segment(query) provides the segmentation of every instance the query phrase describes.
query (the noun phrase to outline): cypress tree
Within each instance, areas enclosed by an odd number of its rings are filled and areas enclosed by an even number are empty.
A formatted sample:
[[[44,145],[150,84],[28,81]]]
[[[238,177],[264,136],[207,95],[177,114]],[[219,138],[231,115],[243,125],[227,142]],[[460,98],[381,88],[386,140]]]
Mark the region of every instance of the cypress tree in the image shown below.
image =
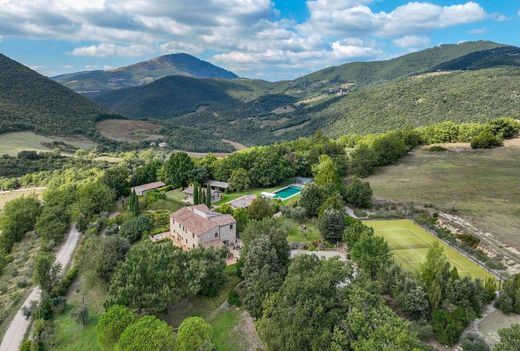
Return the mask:
[[[193,199],[193,203],[194,205],[198,205],[200,202],[200,197],[198,184],[194,184]]]
[[[209,184],[208,183],[206,190],[206,197],[205,202],[208,208],[211,208],[211,189]]]
[[[135,216],[139,216],[140,212],[139,200],[135,190],[133,190],[129,197],[128,204],[128,208],[131,213]]]

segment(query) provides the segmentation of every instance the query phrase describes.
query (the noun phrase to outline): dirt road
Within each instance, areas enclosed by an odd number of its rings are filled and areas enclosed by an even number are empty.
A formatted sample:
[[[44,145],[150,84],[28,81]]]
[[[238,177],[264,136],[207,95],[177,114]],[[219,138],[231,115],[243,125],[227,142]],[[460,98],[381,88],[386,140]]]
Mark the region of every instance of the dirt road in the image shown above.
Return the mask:
[[[29,306],[32,301],[39,301],[41,292],[38,286],[32,290],[30,294],[11,322],[6,332],[0,345],[0,351],[18,351],[23,339],[29,328],[31,321],[25,318],[22,313],[23,306]],[[67,236],[67,240],[65,242],[59,249],[56,255],[56,263],[60,263],[63,268],[63,272],[67,271],[68,266],[71,261],[73,253],[79,241],[81,234],[74,226],[72,226]]]

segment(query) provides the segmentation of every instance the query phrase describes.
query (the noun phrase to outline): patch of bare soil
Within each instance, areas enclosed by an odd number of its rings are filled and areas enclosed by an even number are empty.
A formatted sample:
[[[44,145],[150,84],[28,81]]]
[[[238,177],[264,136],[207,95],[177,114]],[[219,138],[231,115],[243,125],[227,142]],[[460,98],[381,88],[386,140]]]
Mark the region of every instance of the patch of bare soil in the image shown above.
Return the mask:
[[[488,305],[481,318],[473,321],[465,332],[470,332],[475,333],[483,337],[490,346],[495,345],[500,339],[497,332],[500,329],[509,327],[513,324],[520,323],[520,315],[513,314],[507,315],[497,309],[492,305]]]
[[[422,147],[424,149],[428,149],[433,146],[440,146],[445,148],[453,152],[479,152],[479,150],[472,149],[470,143],[458,142],[460,143],[439,143],[427,145]],[[503,147],[520,146],[520,136],[515,138],[509,139],[504,140]]]
[[[240,336],[241,343],[243,344],[245,350],[264,350],[265,348],[262,342],[259,338],[255,326],[254,321],[247,311],[242,311],[240,315],[241,320],[234,329],[233,332]]]
[[[491,257],[502,257],[502,261],[506,267],[507,271],[512,274],[520,273],[520,252],[514,248],[506,245],[499,240],[491,233],[480,230],[467,220],[459,216],[441,212],[439,215],[440,223],[455,233],[470,233],[477,236],[482,240],[478,247],[485,252]]]
[[[440,76],[446,75],[458,72],[460,72],[455,70],[456,71],[445,71],[431,72],[418,75],[413,77],[413,79],[422,79]]]
[[[225,139],[222,139],[222,141],[229,144],[235,148],[237,150],[241,150],[247,148],[247,146],[238,142],[233,141]]]

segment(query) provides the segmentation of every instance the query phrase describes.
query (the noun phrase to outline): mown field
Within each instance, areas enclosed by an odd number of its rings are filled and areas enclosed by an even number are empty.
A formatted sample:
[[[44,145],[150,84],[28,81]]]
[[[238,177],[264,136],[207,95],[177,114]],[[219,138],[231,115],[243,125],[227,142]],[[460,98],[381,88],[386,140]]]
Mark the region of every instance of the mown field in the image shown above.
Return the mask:
[[[0,155],[9,154],[7,155],[16,156],[21,151],[27,150],[36,151],[52,151],[51,149],[43,145],[42,143],[50,143],[55,141],[62,142],[76,146],[76,147],[85,149],[94,146],[94,143],[82,136],[74,137],[55,137],[39,135],[31,132],[14,132],[12,133],[0,134]]]
[[[507,146],[489,150],[472,150],[463,145],[457,147],[457,151],[433,152],[423,149],[415,151],[406,156],[397,164],[379,169],[374,175],[368,178],[376,198],[423,204],[431,204],[442,210],[451,212],[462,217],[484,232],[488,232],[503,243],[516,249],[520,249],[520,240],[518,236],[520,232],[520,143],[518,139],[507,142]]]
[[[383,220],[365,221],[365,224],[373,228],[376,235],[382,236],[387,242],[393,253],[394,261],[405,270],[409,272],[414,272],[426,259],[427,254],[434,243],[439,243],[451,266],[456,268],[461,276],[469,276],[473,278],[485,279],[493,276],[485,270],[433,235],[428,232],[424,229],[410,220],[404,219],[402,220]]]

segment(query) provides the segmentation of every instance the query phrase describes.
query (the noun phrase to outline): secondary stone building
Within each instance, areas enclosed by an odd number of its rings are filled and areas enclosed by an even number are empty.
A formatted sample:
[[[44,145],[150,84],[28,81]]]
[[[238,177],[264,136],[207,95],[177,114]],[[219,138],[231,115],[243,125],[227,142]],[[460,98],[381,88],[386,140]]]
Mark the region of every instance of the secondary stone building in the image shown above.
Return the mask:
[[[190,186],[183,190],[184,197],[184,201],[189,204],[193,204],[194,202],[194,197],[193,199],[194,193],[194,187]],[[222,193],[217,190],[213,189],[211,189],[211,199],[212,203],[216,202],[222,199]],[[204,193],[206,192],[206,188],[202,188],[202,189]]]
[[[185,250],[189,250],[198,246],[219,247],[226,247],[230,249],[234,248],[237,242],[236,231],[236,221],[230,214],[222,214],[212,211],[204,204],[185,207],[171,214],[170,219],[170,239],[178,246]]]
[[[155,182],[141,185],[137,186],[131,188],[131,191],[135,191],[138,196],[142,196],[143,195],[147,192],[153,190],[158,189],[167,185],[163,182],[159,181],[160,182]]]

